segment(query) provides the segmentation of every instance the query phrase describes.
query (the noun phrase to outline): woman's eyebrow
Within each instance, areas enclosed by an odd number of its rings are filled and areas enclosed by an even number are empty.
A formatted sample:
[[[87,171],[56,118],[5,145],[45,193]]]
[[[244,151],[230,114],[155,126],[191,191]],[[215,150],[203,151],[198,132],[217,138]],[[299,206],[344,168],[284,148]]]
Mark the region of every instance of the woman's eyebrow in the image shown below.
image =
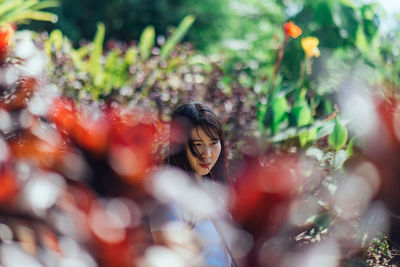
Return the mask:
[[[191,139],[192,142],[206,142],[204,140],[198,139]],[[217,141],[220,139],[218,138],[210,138],[210,141]]]

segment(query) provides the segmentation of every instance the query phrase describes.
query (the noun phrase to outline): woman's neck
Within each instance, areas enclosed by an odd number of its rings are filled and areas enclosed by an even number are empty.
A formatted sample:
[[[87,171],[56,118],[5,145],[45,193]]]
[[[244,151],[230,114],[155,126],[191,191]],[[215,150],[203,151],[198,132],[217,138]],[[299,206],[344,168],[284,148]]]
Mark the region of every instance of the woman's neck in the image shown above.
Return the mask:
[[[195,177],[196,181],[201,182],[203,178],[204,177],[200,175],[196,173],[195,172]]]

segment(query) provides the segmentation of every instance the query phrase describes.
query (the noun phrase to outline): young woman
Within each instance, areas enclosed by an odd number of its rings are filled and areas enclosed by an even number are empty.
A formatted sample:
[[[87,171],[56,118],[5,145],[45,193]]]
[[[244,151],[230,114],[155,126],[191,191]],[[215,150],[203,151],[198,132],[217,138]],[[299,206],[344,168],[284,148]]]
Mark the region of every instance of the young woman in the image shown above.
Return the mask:
[[[172,113],[171,127],[170,148],[167,163],[172,166],[179,168],[198,179],[210,179],[217,182],[223,183],[227,183],[226,170],[226,161],[224,137],[222,127],[216,115],[204,105],[199,103],[189,103],[179,107]]]
[[[172,114],[169,153],[165,163],[171,167],[177,168],[183,171],[201,187],[208,194],[212,194],[216,192],[208,189],[202,185],[209,183],[213,185],[227,184],[226,169],[225,144],[222,127],[216,115],[208,108],[204,105],[199,103],[188,103],[177,108]],[[165,236],[172,233],[166,233],[164,226],[170,222],[175,222],[186,224],[201,240],[201,245],[200,252],[205,262],[206,266],[225,267],[230,267],[232,263],[229,241],[222,228],[220,223],[225,218],[204,218],[196,220],[196,215],[189,223],[180,217],[179,207],[171,205],[161,208],[152,216],[150,216],[150,226],[155,243],[163,243]]]

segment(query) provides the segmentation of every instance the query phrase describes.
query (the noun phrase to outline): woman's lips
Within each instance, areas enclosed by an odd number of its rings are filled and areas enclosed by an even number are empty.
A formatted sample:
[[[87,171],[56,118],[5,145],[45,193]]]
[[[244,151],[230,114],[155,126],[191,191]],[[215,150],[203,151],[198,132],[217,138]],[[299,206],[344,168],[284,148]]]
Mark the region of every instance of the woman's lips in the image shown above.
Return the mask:
[[[209,169],[210,165],[212,164],[210,163],[205,164],[203,163],[199,163],[199,166],[205,169]]]

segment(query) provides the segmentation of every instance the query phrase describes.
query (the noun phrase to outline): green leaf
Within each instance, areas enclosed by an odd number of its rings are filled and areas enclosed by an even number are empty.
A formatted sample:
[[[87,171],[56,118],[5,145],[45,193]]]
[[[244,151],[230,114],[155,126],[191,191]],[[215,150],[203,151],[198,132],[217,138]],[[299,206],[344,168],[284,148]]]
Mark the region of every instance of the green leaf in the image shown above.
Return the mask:
[[[58,20],[58,16],[54,14],[49,12],[39,11],[25,11],[24,13],[16,15],[9,20],[12,22],[20,22],[28,20],[47,21],[54,23],[56,23]]]
[[[317,129],[312,129],[310,130],[299,134],[299,142],[301,147],[305,147],[308,143],[314,141],[316,139],[317,133]]]
[[[45,41],[43,47],[43,49],[45,53],[50,58],[53,52],[53,45],[56,50],[60,50],[62,46],[63,41],[63,37],[61,31],[57,29],[51,32],[49,36]]]
[[[288,104],[286,99],[285,96],[281,96],[274,99],[271,105],[271,112],[270,110],[272,117],[271,130],[272,134],[276,134],[279,129],[280,124],[287,119],[288,115],[287,114],[288,108]]]
[[[63,36],[62,32],[58,29],[56,29],[51,32],[51,33],[48,40],[54,45],[55,49],[60,50],[61,50],[63,42]]]
[[[351,157],[354,153],[354,147],[355,137],[351,138],[347,146],[346,152],[347,152],[348,157]]]
[[[308,125],[312,124],[314,120],[313,118],[311,109],[309,105],[306,100],[306,91],[303,87],[298,93],[298,97],[297,97],[291,112],[291,116],[295,121],[296,126],[299,127]],[[299,142],[302,148],[308,143],[316,139],[317,133],[317,129],[312,129],[310,130],[299,134]]]
[[[307,89],[303,88],[297,92],[297,96],[293,105],[292,112],[291,110],[291,115],[294,120],[296,126],[302,126],[310,124],[313,122],[313,119],[311,110],[306,99],[306,90]]]
[[[347,142],[348,132],[345,126],[342,125],[337,116],[336,119],[335,124],[333,132],[329,135],[328,139],[328,143],[336,150],[338,150],[342,148],[346,143]]]
[[[130,65],[134,63],[136,59],[136,54],[137,56],[136,49],[133,47],[132,47],[128,49],[127,50],[125,53],[124,63],[127,65]]]
[[[97,87],[101,86],[101,85],[103,81],[103,70],[101,61],[103,49],[103,45],[105,33],[105,27],[103,23],[99,23],[97,26],[97,30],[93,43],[93,49],[90,54],[88,71],[91,75],[93,79],[93,84]]]
[[[379,31],[379,19],[377,14],[376,9],[377,4],[366,4],[361,7],[361,13],[363,21],[363,28],[365,35],[370,43],[374,38],[378,35]]]
[[[370,49],[369,44],[367,41],[364,31],[361,25],[360,27],[358,27],[356,35],[356,39],[355,43],[358,49],[363,53],[368,53]]]
[[[151,54],[151,50],[154,46],[155,42],[155,30],[153,26],[147,26],[143,31],[140,38],[138,46],[139,47],[140,55],[142,59],[142,60],[146,60],[150,55]]]
[[[333,106],[330,100],[328,99],[324,99],[323,102],[324,113],[327,114],[332,114],[334,110]]]
[[[313,122],[313,119],[311,111],[308,105],[309,104],[302,104],[304,105],[297,106],[292,109],[292,114],[294,115],[297,127],[298,126],[302,126],[310,124]]]
[[[22,2],[23,4],[23,0],[9,0],[7,1],[1,1],[0,8],[0,17],[2,17],[8,12],[12,10],[17,8]]]
[[[51,0],[47,1],[39,1],[35,6],[34,4],[34,9],[36,10],[40,10],[55,7],[59,7],[60,5],[59,1],[57,0]]]
[[[129,78],[129,72],[130,66],[134,63],[136,59],[137,53],[136,49],[134,47],[130,47],[130,48],[126,50],[125,55],[122,61],[119,58],[118,64],[118,68],[116,71],[115,78],[113,83],[113,87],[117,88],[121,88],[123,86],[128,82]]]
[[[122,63],[120,60],[120,52],[117,50],[112,50],[112,51],[108,53],[105,64],[104,80],[105,78],[103,90],[106,95],[110,93],[113,87],[119,85],[119,71],[122,65]]]
[[[165,60],[170,54],[178,43],[182,40],[194,22],[196,18],[192,15],[187,15],[182,21],[177,28],[166,42],[161,49],[161,58]]]
[[[72,45],[70,45],[70,54],[74,64],[78,71],[82,71],[86,73],[88,68],[88,64],[85,61],[86,56],[90,53],[89,48],[87,45],[83,46],[76,50],[72,48]]]
[[[260,102],[262,101],[258,101],[256,105],[257,107],[257,119],[259,127],[260,130],[263,131],[265,130],[264,125],[264,121],[266,116],[267,108],[267,104],[264,104]]]

